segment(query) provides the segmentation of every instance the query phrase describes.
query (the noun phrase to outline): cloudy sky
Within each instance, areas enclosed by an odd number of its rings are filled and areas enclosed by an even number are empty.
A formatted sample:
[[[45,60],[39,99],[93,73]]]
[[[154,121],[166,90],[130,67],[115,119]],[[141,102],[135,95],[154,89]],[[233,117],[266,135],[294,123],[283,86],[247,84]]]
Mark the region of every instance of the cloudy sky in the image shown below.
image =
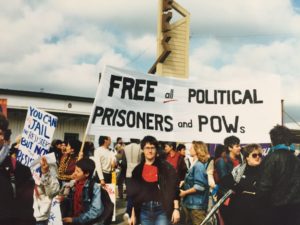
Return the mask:
[[[104,65],[108,64],[141,72],[147,72],[154,62],[156,57],[156,25],[158,0],[71,0],[12,0],[8,1],[0,0],[0,26],[2,31],[0,37],[0,88],[35,91],[89,97],[94,97],[98,81],[98,75]],[[255,74],[261,72],[281,75],[285,108],[285,122],[292,122],[290,118],[300,121],[300,0],[253,0],[249,1],[237,0],[176,0],[191,14],[190,39],[190,76],[208,76],[217,73],[221,75],[232,74],[251,73]],[[273,88],[267,84],[265,88]]]

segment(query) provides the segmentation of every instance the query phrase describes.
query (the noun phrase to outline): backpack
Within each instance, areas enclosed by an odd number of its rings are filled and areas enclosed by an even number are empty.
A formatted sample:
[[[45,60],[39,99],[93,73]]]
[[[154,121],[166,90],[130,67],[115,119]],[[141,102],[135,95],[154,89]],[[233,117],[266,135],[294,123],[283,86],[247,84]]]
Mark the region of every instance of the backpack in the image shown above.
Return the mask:
[[[109,195],[106,189],[105,190],[102,186],[100,187],[101,191],[101,200],[104,209],[100,217],[96,218],[94,222],[100,222],[105,225],[110,225],[111,223],[114,211],[114,204],[111,200]],[[90,200],[93,196],[93,189],[94,185],[96,182],[93,178],[90,182],[88,190]]]

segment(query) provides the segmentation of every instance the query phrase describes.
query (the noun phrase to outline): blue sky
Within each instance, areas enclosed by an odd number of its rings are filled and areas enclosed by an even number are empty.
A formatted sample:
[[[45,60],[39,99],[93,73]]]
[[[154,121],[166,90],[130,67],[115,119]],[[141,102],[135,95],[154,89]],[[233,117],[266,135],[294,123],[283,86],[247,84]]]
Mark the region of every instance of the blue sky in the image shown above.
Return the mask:
[[[158,0],[91,0],[87,1],[75,0],[70,1],[62,0],[11,0],[9,4],[4,1],[0,1],[0,25],[3,31],[0,37],[0,75],[1,79],[0,88],[36,91],[40,91],[79,96],[94,97],[98,80],[98,75],[106,63],[114,66],[146,73],[156,59],[156,25]],[[300,14],[300,0],[255,0],[249,1],[227,0],[220,1],[214,0],[177,0],[177,2],[191,14],[190,63],[190,76],[201,76],[209,78],[210,74],[220,74],[220,76],[228,74],[253,73],[254,74],[262,72],[280,75],[282,80],[283,96],[287,113],[293,118],[300,121]],[[289,118],[285,115],[285,121],[290,122]]]

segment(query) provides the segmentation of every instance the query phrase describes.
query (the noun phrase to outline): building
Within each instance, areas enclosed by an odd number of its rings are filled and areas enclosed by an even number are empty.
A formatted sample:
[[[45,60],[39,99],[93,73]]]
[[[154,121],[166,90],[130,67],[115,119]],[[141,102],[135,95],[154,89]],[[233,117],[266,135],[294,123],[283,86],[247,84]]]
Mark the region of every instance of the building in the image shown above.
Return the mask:
[[[53,139],[58,139],[65,140],[73,138],[78,138],[82,140],[86,129],[94,98],[80,97],[39,92],[22,91],[6,89],[0,89],[0,99],[7,99],[7,113],[10,124],[10,128],[12,131],[11,141],[14,142],[16,137],[21,134],[23,129],[27,112],[29,106],[33,106],[52,114],[58,117],[58,126],[55,131]],[[88,136],[85,141],[94,141],[94,136]]]

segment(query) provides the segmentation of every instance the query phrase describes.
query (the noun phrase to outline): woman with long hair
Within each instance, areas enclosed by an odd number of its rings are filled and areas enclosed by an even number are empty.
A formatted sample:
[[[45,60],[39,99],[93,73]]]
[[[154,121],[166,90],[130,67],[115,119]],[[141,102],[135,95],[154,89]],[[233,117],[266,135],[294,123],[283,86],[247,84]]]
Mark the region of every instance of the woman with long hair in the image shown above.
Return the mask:
[[[209,188],[207,175],[206,170],[206,165],[208,161],[209,157],[207,146],[204,142],[198,141],[193,141],[190,150],[190,155],[192,158],[192,163],[190,168],[185,178],[180,195],[183,199],[182,203],[184,212],[185,213],[186,223],[184,224],[188,224],[199,225],[203,221],[206,215],[206,211],[208,206],[208,202]]]

